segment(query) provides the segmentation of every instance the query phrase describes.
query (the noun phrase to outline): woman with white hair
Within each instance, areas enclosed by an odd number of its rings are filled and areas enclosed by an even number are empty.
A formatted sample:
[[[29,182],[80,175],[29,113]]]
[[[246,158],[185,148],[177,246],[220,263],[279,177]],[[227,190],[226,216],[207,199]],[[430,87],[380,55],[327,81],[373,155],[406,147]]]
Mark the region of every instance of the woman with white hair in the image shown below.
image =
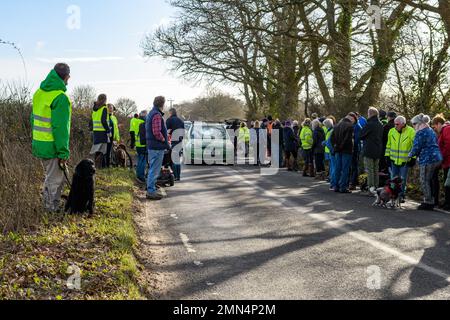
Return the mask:
[[[413,147],[408,158],[419,157],[420,175],[421,186],[424,196],[424,202],[417,208],[420,210],[433,210],[435,203],[433,195],[431,182],[435,171],[441,164],[443,159],[442,155],[440,151],[436,135],[433,130],[429,125],[431,120],[430,117],[421,113],[413,118],[411,121],[416,131],[416,134]]]

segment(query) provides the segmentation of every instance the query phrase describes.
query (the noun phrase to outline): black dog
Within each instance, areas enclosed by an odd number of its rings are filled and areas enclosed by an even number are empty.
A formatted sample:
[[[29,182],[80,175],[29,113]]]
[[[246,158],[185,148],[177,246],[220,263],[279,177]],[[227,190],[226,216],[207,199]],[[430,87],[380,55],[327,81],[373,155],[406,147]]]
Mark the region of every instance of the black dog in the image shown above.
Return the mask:
[[[94,178],[96,171],[94,162],[91,160],[83,160],[76,167],[69,196],[65,207],[65,211],[74,214],[80,214],[88,212],[91,217],[94,213]]]

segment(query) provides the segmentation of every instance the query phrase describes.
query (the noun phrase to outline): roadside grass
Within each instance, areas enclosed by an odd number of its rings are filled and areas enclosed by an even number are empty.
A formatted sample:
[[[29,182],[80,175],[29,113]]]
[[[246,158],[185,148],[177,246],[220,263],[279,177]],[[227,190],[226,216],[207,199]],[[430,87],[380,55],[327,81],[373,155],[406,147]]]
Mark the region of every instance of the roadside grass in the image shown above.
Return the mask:
[[[139,272],[139,267],[133,253],[138,241],[133,221],[133,175],[128,169],[113,169],[98,172],[96,180],[96,213],[94,218],[57,214],[44,216],[42,224],[32,231],[0,235],[0,299],[63,300],[128,300],[145,299],[139,288],[137,279]],[[80,271],[81,290],[69,289],[67,284],[68,280],[76,279],[78,267]]]

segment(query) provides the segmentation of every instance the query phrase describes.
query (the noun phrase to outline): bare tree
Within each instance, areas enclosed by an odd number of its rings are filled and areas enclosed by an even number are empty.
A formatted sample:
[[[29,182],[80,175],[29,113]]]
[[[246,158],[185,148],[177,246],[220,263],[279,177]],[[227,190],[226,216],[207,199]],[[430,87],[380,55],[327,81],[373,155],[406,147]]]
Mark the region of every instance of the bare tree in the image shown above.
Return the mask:
[[[115,106],[117,108],[118,112],[127,117],[137,112],[138,111],[138,107],[136,103],[136,102],[131,99],[122,97],[124,98],[119,98],[116,103]]]
[[[161,28],[144,40],[143,47],[145,56],[159,56],[172,62],[174,70],[188,79],[226,82],[239,87],[246,100],[249,116],[260,113],[270,112],[285,119],[298,109],[298,99],[305,73],[309,72],[306,48],[296,37],[298,20],[298,1],[265,0],[261,1],[227,0],[212,1],[194,0],[177,0],[170,3],[180,9],[180,14],[175,23],[167,28]]]
[[[322,1],[306,0],[287,1],[277,0],[219,0],[215,1],[195,0],[174,0],[170,3],[179,9],[180,16],[170,27],[158,29],[143,42],[144,54],[148,56],[159,56],[172,62],[173,69],[184,77],[196,80],[228,82],[240,88],[248,108],[248,118],[263,113],[287,118],[298,112],[300,98],[306,97],[306,107],[311,99],[325,105],[321,109],[339,116],[354,110],[365,112],[369,106],[380,105],[380,96],[384,100],[393,93],[385,92],[393,83],[403,96],[403,104],[415,103],[416,109],[427,110],[434,104],[437,91],[446,105],[450,99],[450,89],[444,83],[448,53],[448,41],[439,42],[439,25],[450,35],[450,2],[446,0],[326,0]],[[404,30],[412,30],[415,22],[430,18],[422,16],[425,11],[433,13],[439,22],[429,31],[434,33],[438,45],[429,50],[425,42],[426,53],[421,57],[404,53]],[[418,59],[427,58],[426,67],[413,76],[417,79],[425,79],[420,87],[405,87],[405,80],[395,81],[398,74],[404,74],[403,65],[404,59]],[[370,6],[377,6],[380,10],[380,25],[375,28],[369,24]],[[422,99],[413,101],[404,97],[412,91]],[[419,42],[425,39],[418,31],[413,40]]]
[[[198,98],[191,102],[187,102],[176,106],[181,116],[187,120],[194,121],[209,121],[222,122],[228,119],[243,119],[245,116],[245,110],[243,102],[227,94],[217,91],[211,90],[204,96]]]
[[[75,108],[82,109],[86,109],[91,107],[93,103],[96,99],[97,94],[95,88],[91,86],[87,85],[82,85],[74,88],[71,95],[74,105]]]

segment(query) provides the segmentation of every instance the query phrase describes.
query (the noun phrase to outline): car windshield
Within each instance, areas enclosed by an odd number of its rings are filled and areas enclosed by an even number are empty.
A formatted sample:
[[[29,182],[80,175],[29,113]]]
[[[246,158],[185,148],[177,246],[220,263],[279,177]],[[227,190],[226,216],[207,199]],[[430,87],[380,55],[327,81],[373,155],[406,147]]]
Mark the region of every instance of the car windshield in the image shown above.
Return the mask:
[[[225,127],[220,125],[200,124],[194,124],[194,127],[192,131],[191,138],[196,139],[206,139],[210,138],[219,139],[226,139],[227,134],[226,133]]]

